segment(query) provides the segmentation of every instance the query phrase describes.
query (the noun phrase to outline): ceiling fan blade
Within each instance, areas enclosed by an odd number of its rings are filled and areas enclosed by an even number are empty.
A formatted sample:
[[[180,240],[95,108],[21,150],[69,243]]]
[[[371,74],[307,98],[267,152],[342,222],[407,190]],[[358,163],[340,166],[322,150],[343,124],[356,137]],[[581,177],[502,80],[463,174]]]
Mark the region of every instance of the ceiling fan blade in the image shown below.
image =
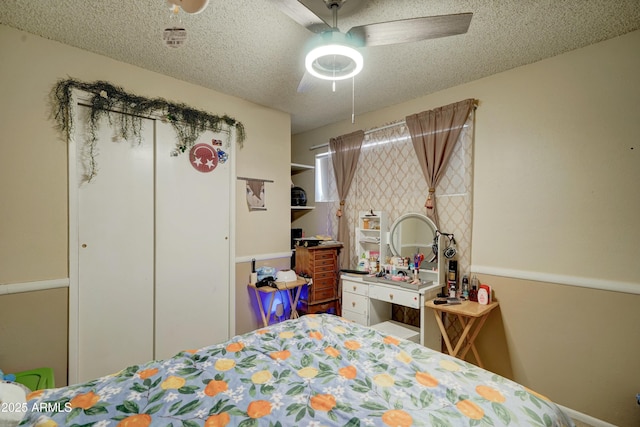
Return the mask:
[[[311,74],[305,71],[305,72],[298,86],[297,91],[299,93],[305,93],[310,91],[315,88],[318,79],[314,78]]]
[[[467,33],[473,14],[471,13],[455,14],[424,17],[371,24],[351,28],[347,33],[366,46],[375,46],[397,44],[462,34]]]
[[[292,19],[311,31],[315,33],[319,33],[331,29],[331,26],[315,14],[303,4],[296,0],[270,0],[271,3]]]

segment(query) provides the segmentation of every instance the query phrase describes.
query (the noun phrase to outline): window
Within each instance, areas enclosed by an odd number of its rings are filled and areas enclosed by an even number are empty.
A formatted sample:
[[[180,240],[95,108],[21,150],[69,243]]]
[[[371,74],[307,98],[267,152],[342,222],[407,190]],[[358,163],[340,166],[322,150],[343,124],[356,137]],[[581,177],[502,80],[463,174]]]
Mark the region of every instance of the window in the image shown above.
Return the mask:
[[[332,163],[329,153],[318,154],[315,158],[315,202],[334,202],[338,200]]]

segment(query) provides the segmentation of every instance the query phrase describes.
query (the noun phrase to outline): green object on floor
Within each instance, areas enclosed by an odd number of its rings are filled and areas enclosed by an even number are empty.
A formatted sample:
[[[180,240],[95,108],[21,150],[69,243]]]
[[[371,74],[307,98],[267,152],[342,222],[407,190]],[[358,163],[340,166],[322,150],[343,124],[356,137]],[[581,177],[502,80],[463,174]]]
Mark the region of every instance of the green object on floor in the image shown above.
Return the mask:
[[[27,387],[32,391],[50,388],[55,388],[54,374],[52,368],[39,368],[36,369],[15,373],[16,378],[15,382],[19,383]]]

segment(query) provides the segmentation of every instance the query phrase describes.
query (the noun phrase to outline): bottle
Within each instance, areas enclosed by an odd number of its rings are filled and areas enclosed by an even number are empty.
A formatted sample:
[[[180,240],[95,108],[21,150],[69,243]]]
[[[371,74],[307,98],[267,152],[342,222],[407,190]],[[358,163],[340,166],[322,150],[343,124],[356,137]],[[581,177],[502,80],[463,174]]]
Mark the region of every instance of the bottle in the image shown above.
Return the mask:
[[[469,281],[467,275],[464,275],[462,281],[462,297],[465,299],[469,299]]]
[[[481,286],[482,287],[478,290],[477,299],[479,304],[483,305],[487,305],[489,302],[487,289]]]
[[[477,288],[475,289],[479,289],[479,282],[477,278],[477,276],[473,275],[471,279],[471,286]]]
[[[450,298],[454,298],[457,296],[456,293],[456,284],[454,281],[450,281],[448,282],[449,290],[449,296]]]
[[[478,300],[478,294],[477,287],[474,285],[472,285],[472,289],[469,292],[469,300],[472,301],[477,302]]]

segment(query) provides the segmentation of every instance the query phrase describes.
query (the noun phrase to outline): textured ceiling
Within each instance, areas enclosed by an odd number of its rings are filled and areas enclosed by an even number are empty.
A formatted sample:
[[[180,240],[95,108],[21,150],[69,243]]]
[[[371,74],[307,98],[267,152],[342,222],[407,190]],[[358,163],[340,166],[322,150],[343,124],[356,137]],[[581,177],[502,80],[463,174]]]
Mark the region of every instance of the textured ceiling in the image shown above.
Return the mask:
[[[162,41],[162,30],[172,24],[166,0],[0,0],[0,23],[124,62],[290,113],[292,117],[292,134],[351,118],[351,80],[339,82],[335,94],[328,82],[317,80],[306,93],[297,93],[297,87],[304,73],[303,56],[305,44],[313,34],[284,14],[268,0],[211,0],[206,11],[196,15],[178,14],[188,33],[186,45],[176,49],[165,47]],[[364,48],[365,68],[355,79],[355,115],[379,109],[640,29],[640,0],[350,0],[339,15],[338,25],[342,31],[363,24],[423,16],[470,12],[474,14],[467,34],[407,44]],[[302,0],[311,8],[324,12],[323,0]],[[326,21],[332,23],[327,10]]]

